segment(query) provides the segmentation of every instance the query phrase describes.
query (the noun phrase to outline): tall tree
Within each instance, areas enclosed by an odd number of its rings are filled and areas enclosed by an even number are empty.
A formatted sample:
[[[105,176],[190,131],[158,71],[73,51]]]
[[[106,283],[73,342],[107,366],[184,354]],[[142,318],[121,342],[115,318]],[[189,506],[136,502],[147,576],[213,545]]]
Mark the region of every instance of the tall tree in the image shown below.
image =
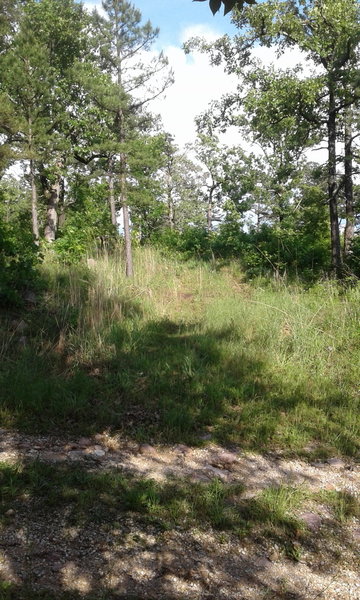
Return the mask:
[[[287,48],[298,47],[310,61],[319,69],[308,82],[309,90],[315,81],[319,91],[316,101],[317,110],[322,112],[316,119],[326,131],[328,154],[327,169],[329,218],[331,235],[331,258],[333,274],[341,278],[342,268],[338,206],[338,197],[340,189],[337,167],[337,154],[336,143],[343,109],[358,101],[356,90],[358,83],[358,75],[350,83],[348,73],[350,68],[353,72],[358,56],[358,47],[360,39],[360,29],[359,6],[357,0],[275,0],[270,0],[246,9],[240,14],[234,12],[234,21],[242,32],[232,42],[227,38],[223,38],[210,48],[207,44],[202,45],[203,49],[211,51],[214,62],[225,61],[227,72],[240,74],[249,58],[249,51],[257,42],[267,47],[275,44],[279,53],[285,52]],[[296,113],[303,120],[312,120],[314,113],[305,114],[300,95]],[[345,85],[349,91],[345,100],[343,92]]]
[[[127,179],[128,169],[127,143],[130,138],[129,134],[139,110],[148,102],[163,92],[172,80],[171,74],[166,73],[163,79],[159,79],[159,74],[167,69],[167,61],[162,53],[149,61],[145,61],[144,52],[148,51],[159,33],[158,29],[153,28],[150,22],[142,24],[141,12],[134,7],[131,3],[124,0],[104,0],[102,5],[107,17],[101,17],[98,13],[94,12],[94,40],[95,52],[99,58],[99,63],[103,70],[115,78],[118,86],[118,104],[114,115],[113,124],[120,147],[120,151],[117,157],[113,157],[110,163],[111,168],[118,169],[120,203],[123,213],[126,265],[126,273],[128,277],[133,275]],[[109,169],[109,177],[111,182],[111,174]]]

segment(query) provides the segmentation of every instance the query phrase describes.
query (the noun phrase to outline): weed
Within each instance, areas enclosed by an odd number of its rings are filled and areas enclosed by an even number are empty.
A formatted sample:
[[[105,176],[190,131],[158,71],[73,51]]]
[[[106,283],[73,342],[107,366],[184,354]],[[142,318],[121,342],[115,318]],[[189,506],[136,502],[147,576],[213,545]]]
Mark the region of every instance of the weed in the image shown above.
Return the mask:
[[[359,452],[360,426],[358,383],[360,367],[359,306],[359,288],[353,288],[340,294],[335,284],[328,283],[305,290],[297,286],[244,285],[235,267],[213,268],[204,264],[187,264],[164,258],[146,247],[135,252],[136,275],[130,283],[122,273],[121,256],[100,255],[89,268],[84,264],[68,267],[48,262],[41,267],[48,286],[43,299],[28,315],[19,314],[29,325],[25,348],[20,351],[18,338],[9,331],[7,321],[0,327],[3,351],[0,373],[0,425],[35,432],[63,431],[82,435],[106,429],[119,430],[124,435],[146,441],[200,443],[200,433],[209,429],[217,441],[257,450],[282,449],[293,455],[311,446],[317,455],[340,453],[354,456]]]

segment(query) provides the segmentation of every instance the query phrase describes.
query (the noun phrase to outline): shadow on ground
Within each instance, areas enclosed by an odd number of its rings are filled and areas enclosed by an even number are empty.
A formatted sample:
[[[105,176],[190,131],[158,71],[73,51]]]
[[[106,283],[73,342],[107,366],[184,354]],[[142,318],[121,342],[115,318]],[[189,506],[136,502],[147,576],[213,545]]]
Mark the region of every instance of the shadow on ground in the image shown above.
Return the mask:
[[[80,353],[72,331],[76,324],[76,316],[45,313],[32,317],[38,328],[30,325],[25,345],[19,344],[19,336],[13,335],[9,342],[0,367],[0,426],[31,432],[52,432],[60,430],[64,433],[85,435],[105,430],[117,430],[140,441],[199,444],[210,435],[219,442],[259,450],[270,449],[278,444],[299,449],[310,441],[316,441],[320,447],[330,443],[332,448],[353,455],[360,448],[356,433],[344,427],[337,409],[348,401],[341,390],[327,389],[321,399],[313,397],[305,385],[296,387],[275,378],[271,366],[271,358],[263,348],[255,358],[243,350],[239,334],[233,326],[205,328],[201,323],[177,323],[166,319],[145,321],[138,305],[123,301],[122,306],[124,320],[106,324],[102,348],[96,357],[87,355],[85,333]],[[44,324],[39,332],[39,321]]]
[[[173,484],[157,485],[150,481],[127,478],[120,472],[104,473],[86,471],[80,466],[53,466],[31,462],[2,469],[2,512],[0,540],[1,555],[0,568],[0,600],[65,600],[79,598],[86,600],[138,599],[179,600],[207,599],[216,600],[265,599],[308,600],[325,592],[330,599],[334,590],[346,598],[351,589],[344,575],[341,548],[356,553],[355,545],[344,527],[332,523],[338,543],[329,542],[325,533],[307,536],[296,529],[294,520],[273,516],[273,523],[270,531],[269,517],[259,499],[241,500],[241,490],[238,504],[234,499],[235,491],[217,484],[187,486],[186,495],[180,485],[177,494]],[[269,543],[275,541],[286,549],[286,544],[307,553],[306,563],[289,560],[285,554],[269,561]],[[176,501],[182,502],[192,494],[197,528],[186,522],[186,510],[175,512]],[[235,521],[242,530],[234,534]],[[200,498],[208,498],[208,505],[201,504]],[[215,515],[223,517],[214,521]]]

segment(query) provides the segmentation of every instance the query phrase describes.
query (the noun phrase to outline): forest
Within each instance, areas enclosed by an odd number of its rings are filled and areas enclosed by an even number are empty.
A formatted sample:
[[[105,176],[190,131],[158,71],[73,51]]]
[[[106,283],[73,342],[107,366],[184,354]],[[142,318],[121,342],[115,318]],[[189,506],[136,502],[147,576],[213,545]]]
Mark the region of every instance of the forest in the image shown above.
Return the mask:
[[[154,2],[152,22],[143,18],[135,0],[106,0],[82,3],[76,0],[0,0],[0,600],[301,600],[357,598],[360,532],[360,68],[360,6],[357,0],[187,0],[185,9],[230,22],[235,34],[192,36],[183,43],[182,53],[190,63],[199,55],[213,68],[212,88],[217,91],[219,69],[234,82],[231,90],[207,98],[207,107],[195,117],[195,137],[183,146],[153,107],[177,82],[171,60],[161,48],[157,22],[162,2]],[[185,91],[177,107],[181,122]]]

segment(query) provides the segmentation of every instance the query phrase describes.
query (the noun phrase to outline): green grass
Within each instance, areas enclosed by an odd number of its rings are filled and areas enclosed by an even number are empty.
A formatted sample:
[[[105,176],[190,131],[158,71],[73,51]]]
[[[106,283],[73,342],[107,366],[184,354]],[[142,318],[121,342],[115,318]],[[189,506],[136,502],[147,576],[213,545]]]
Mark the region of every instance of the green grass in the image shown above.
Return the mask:
[[[305,291],[300,287],[258,282],[243,284],[235,264],[219,269],[206,264],[182,263],[162,257],[151,249],[136,251],[134,281],[125,281],[121,256],[99,258],[91,270],[84,265],[65,267],[48,261],[42,268],[48,286],[39,304],[28,313],[4,316],[0,331],[0,426],[35,432],[61,431],[81,435],[106,430],[116,430],[128,437],[146,441],[170,443],[181,441],[199,445],[202,432],[210,432],[215,441],[261,451],[281,449],[292,455],[358,455],[360,444],[359,379],[360,369],[360,293],[357,287],[344,292],[329,281]],[[14,318],[27,321],[26,348],[19,348],[19,335],[9,325]]]
[[[106,472],[90,471],[79,465],[51,465],[36,461],[22,464],[0,463],[0,525],[5,527],[11,524],[13,517],[6,514],[10,507],[18,514],[31,510],[32,518],[50,519],[60,511],[66,516],[62,526],[91,527],[95,525],[111,528],[120,526],[130,519],[132,531],[142,531],[149,526],[160,535],[169,530],[190,532],[195,530],[210,531],[219,536],[234,535],[244,541],[249,540],[276,543],[284,555],[294,560],[298,560],[303,549],[312,545],[313,534],[296,515],[310,502],[328,506],[334,517],[333,526],[337,536],[342,535],[342,529],[351,518],[360,516],[359,501],[349,493],[330,492],[312,493],[303,487],[299,488],[288,486],[268,487],[253,498],[243,497],[245,486],[238,484],[225,484],[216,478],[207,484],[175,479],[160,483],[150,479],[135,477],[114,469]],[[325,537],[329,532],[317,533],[317,544],[325,543]]]
[[[8,522],[7,510],[11,507],[21,508],[32,502],[35,515],[37,505],[41,511],[55,511],[67,506],[67,518],[71,523],[83,526],[93,523],[115,523],[125,515],[138,518],[141,522],[155,525],[161,531],[172,529],[189,530],[195,528],[234,532],[241,537],[245,537],[255,530],[275,539],[288,540],[301,537],[305,531],[305,527],[296,516],[296,512],[310,499],[325,503],[333,509],[336,520],[342,525],[350,517],[359,515],[359,502],[349,494],[326,492],[314,496],[304,488],[285,486],[267,488],[254,498],[243,498],[244,486],[239,484],[225,484],[216,479],[208,483],[199,483],[176,479],[161,483],[150,479],[133,477],[116,470],[101,472],[91,472],[80,466],[72,465],[53,466],[36,460],[25,464],[0,463],[0,513],[3,524]]]

